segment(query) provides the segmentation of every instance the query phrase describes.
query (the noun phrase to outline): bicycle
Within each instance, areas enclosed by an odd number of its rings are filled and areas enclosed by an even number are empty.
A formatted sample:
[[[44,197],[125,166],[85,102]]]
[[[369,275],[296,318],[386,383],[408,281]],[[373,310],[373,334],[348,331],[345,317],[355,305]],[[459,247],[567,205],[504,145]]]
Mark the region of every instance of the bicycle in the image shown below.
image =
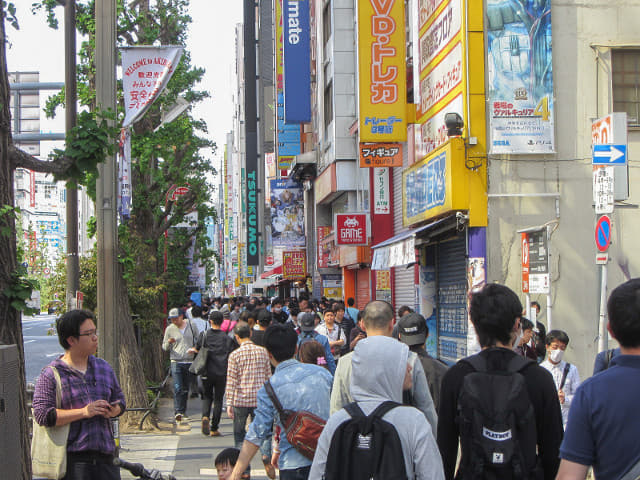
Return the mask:
[[[114,465],[127,470],[137,477],[144,480],[178,480],[172,474],[164,474],[154,469],[148,470],[141,464],[128,462],[119,458],[114,458],[113,463]]]

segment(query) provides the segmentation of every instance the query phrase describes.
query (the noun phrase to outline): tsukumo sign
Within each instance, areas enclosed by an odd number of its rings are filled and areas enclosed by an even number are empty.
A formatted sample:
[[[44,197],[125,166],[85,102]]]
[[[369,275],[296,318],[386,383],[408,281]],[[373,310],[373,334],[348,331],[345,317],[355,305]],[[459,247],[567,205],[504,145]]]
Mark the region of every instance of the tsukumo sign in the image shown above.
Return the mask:
[[[350,214],[336,214],[334,221],[336,236],[336,245],[366,245],[368,242],[369,223],[367,214],[354,213]]]

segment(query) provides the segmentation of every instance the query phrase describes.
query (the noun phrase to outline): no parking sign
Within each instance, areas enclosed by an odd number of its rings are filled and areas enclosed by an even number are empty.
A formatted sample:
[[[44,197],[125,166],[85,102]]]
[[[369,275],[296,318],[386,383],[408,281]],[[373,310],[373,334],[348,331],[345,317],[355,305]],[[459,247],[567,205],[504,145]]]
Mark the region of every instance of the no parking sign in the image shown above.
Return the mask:
[[[608,215],[602,215],[597,221],[595,231],[595,240],[596,246],[599,252],[606,252],[610,246],[611,238],[611,221]]]

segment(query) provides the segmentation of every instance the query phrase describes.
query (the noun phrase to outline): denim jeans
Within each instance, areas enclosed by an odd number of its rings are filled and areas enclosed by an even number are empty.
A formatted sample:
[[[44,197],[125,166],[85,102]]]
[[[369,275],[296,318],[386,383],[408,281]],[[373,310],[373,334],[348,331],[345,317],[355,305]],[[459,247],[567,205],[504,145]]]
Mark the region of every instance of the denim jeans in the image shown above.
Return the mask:
[[[190,373],[189,371],[190,363],[185,363],[171,362],[171,371],[174,383],[174,413],[186,414],[187,402],[189,390],[189,383]]]
[[[280,480],[307,480],[309,476],[311,466],[307,466],[305,467],[301,467],[296,469],[286,470],[279,470],[279,476]]]
[[[88,479],[97,480],[121,480],[120,468],[107,463],[101,463],[89,462],[82,459],[77,459],[73,456],[69,454],[67,461],[67,470],[63,480],[84,480]]]
[[[246,432],[246,423],[249,416],[253,421],[255,407],[233,407],[234,418],[233,419],[233,428],[235,447],[241,450],[244,439]]]

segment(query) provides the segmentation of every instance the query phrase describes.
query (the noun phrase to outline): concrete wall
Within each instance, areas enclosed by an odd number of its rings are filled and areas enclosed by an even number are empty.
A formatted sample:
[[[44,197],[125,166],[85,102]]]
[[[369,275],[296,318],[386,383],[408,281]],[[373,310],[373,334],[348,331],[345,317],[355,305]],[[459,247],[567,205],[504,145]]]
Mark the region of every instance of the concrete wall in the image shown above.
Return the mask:
[[[593,0],[589,2],[552,2],[552,22],[553,28],[556,154],[533,156],[520,155],[488,157],[489,224],[488,231],[488,280],[507,284],[525,299],[521,293],[520,242],[516,230],[550,222],[554,225],[550,243],[552,278],[552,325],[569,333],[571,341],[565,357],[568,361],[577,365],[582,379],[591,375],[597,345],[599,311],[600,267],[595,264],[596,250],[594,240],[595,215],[592,194],[591,139],[591,120],[610,114],[612,102],[610,68],[610,47],[617,45],[640,45],[640,0],[613,1]],[[630,196],[624,206],[617,206],[612,216],[613,228],[607,279],[610,290],[628,277],[640,277],[640,208],[640,131],[629,130],[628,145]],[[515,193],[540,194],[559,194],[557,199],[551,196],[512,197],[496,196]],[[546,297],[531,296],[542,305],[542,322],[547,324]]]

